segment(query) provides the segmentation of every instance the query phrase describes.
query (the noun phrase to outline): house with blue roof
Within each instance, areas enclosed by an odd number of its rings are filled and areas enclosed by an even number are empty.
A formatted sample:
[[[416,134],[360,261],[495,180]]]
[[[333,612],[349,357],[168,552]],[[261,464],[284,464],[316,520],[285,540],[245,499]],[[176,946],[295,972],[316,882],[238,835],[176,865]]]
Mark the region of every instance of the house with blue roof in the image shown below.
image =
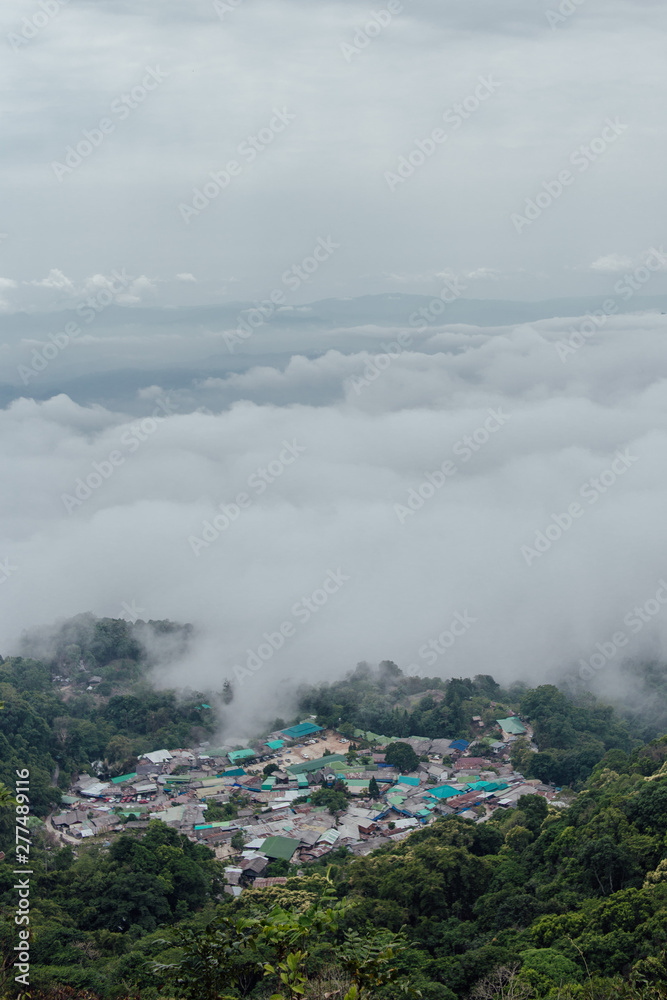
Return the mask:
[[[457,750],[461,752],[465,751],[469,747],[469,742],[463,739],[458,739],[451,742],[450,749]]]

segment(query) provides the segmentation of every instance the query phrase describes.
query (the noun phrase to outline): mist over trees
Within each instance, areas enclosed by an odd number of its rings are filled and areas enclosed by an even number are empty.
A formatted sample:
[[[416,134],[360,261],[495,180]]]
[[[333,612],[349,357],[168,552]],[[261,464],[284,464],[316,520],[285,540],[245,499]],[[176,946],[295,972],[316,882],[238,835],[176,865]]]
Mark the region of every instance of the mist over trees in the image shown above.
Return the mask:
[[[0,660],[0,783],[0,836],[9,844],[15,768],[31,768],[32,854],[33,1000],[159,1000],[176,995],[218,998],[223,979],[228,997],[263,1000],[280,988],[280,963],[286,961],[286,935],[302,934],[303,954],[290,973],[313,1000],[323,992],[366,990],[353,996],[392,1000],[397,989],[419,990],[424,1000],[484,1000],[501,996],[559,1000],[662,1000],[667,979],[667,735],[645,738],[632,708],[623,715],[584,692],[576,696],[553,685],[500,687],[490,674],[448,680],[407,676],[393,663],[361,664],[339,681],[298,689],[293,718],[267,721],[267,731],[314,714],[321,725],[334,726],[352,738],[360,761],[370,753],[369,732],[399,738],[385,749],[385,759],[406,773],[420,761],[403,736],[475,739],[472,716],[479,716],[488,731],[497,719],[515,711],[533,726],[534,746],[521,736],[511,746],[511,762],[525,777],[568,787],[569,807],[558,809],[537,795],[522,795],[515,809],[497,810],[484,824],[450,815],[358,859],[342,847],[303,869],[282,860],[269,868],[287,881],[267,889],[247,889],[238,900],[224,892],[224,870],[211,851],[153,820],[144,833],[123,832],[108,845],[56,846],[41,820],[52,810],[77,770],[110,774],[131,766],[140,752],[215,738],[235,695],[221,677],[218,693],[155,691],[149,680],[162,638],[187,646],[190,631],[172,623],[131,623],[80,616],[49,638],[25,637],[24,654]],[[335,821],[349,806],[349,790],[341,783],[307,792],[312,804],[327,809]],[[5,995],[12,997],[13,930],[7,922],[0,927]],[[14,898],[13,850],[0,867],[0,902],[10,909]],[[248,796],[234,795],[227,804],[211,803],[209,819],[224,822],[248,804]],[[645,669],[656,693],[648,731],[664,711],[662,675],[653,663]],[[368,802],[380,794],[377,780],[370,780]],[[239,830],[232,847],[241,851],[245,838]],[[334,922],[322,914],[340,902]],[[89,690],[93,668],[103,680]]]

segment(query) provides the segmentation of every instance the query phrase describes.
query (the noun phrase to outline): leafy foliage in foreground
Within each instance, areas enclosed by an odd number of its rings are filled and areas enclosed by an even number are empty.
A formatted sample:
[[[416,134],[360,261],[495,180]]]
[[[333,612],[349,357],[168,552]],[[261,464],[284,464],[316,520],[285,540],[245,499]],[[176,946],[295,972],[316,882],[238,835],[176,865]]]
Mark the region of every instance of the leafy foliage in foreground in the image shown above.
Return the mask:
[[[359,859],[340,849],[296,876],[296,866],[280,863],[287,883],[266,889],[246,889],[238,900],[223,893],[223,869],[210,851],[154,821],[142,837],[124,834],[107,847],[84,845],[54,849],[43,826],[35,820],[31,893],[32,1000],[182,1000],[192,997],[310,1000],[398,1000],[404,987],[428,1000],[613,1000],[665,1000],[667,932],[667,736],[642,744],[613,711],[585,696],[573,701],[551,686],[502,690],[487,676],[449,681],[405,677],[390,663],[375,671],[362,666],[344,682],[302,692],[302,703],[324,723],[335,716],[345,730],[358,727],[392,735],[469,736],[472,713],[489,722],[513,708],[533,723],[539,753],[517,740],[512,760],[525,774],[571,786],[569,809],[557,809],[538,796],[524,796],[515,809],[500,811],[482,825],[450,816]],[[49,664],[25,656],[0,662],[5,701],[0,738],[1,777],[13,788],[13,766],[31,766],[36,815],[45,814],[58,794],[52,783],[56,766],[63,777],[96,754],[137,752],[166,734],[202,734],[206,724],[194,701],[163,700],[140,680],[104,697],[75,692],[66,700],[54,693],[50,676],[71,661]],[[0,996],[15,997],[12,969],[15,943],[13,853],[5,848],[8,857],[0,867],[0,953]],[[117,626],[91,631],[87,646],[70,642],[61,656],[86,658],[96,640],[96,671],[133,671],[112,657],[133,637]],[[343,789],[326,789],[321,794],[342,796],[326,804],[346,808]],[[0,808],[0,827],[4,828],[11,812]],[[221,819],[237,809],[220,805]]]
[[[362,934],[349,928],[341,933],[341,924],[353,903],[337,900],[332,882],[327,878],[324,891],[304,908],[287,909],[277,904],[267,911],[256,908],[257,915],[240,917],[223,914],[197,934],[189,929],[180,932],[177,939],[183,951],[180,960],[170,965],[155,964],[156,971],[164,974],[177,992],[188,1000],[233,1000],[252,991],[263,981],[272,989],[271,1000],[296,1000],[311,993],[312,972],[318,965],[317,955],[327,946],[330,960],[342,970],[347,989],[343,1000],[366,1000],[372,990],[391,985],[404,994],[415,994],[393,961],[407,947],[403,937],[384,931]]]
[[[522,796],[516,809],[497,812],[483,825],[452,816],[419,830],[406,839],[358,859],[336,851],[327,877],[324,864],[309,866],[301,877],[288,865],[286,884],[266,889],[247,889],[237,901],[222,893],[221,868],[208,851],[155,822],[142,840],[124,834],[108,851],[83,847],[75,860],[69,847],[56,852],[34,877],[33,982],[43,992],[59,984],[109,1000],[141,995],[141,1000],[227,997],[266,1000],[272,996],[310,998],[360,996],[397,1000],[400,980],[427,1000],[504,997],[544,1000],[602,1000],[631,997],[658,1000],[667,978],[667,736],[648,745],[633,756],[611,751],[567,809],[558,810],[538,796]],[[13,900],[11,874],[2,880],[2,901],[9,909]],[[15,933],[8,922],[2,931],[3,953],[9,956]],[[350,964],[354,960],[369,973],[365,980]],[[380,981],[389,969],[395,983]]]

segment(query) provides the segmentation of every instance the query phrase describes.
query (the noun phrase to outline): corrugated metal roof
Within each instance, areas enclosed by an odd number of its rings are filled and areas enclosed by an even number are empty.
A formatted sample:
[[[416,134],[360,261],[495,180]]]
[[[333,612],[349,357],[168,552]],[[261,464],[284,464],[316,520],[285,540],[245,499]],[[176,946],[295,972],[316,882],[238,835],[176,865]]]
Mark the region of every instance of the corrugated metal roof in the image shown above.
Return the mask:
[[[141,759],[147,759],[152,763],[163,763],[172,759],[172,755],[167,749],[150,752],[142,755]]]
[[[517,717],[510,717],[503,719],[497,719],[496,721],[503,731],[511,734],[518,735],[525,734],[526,730],[525,727]]]
[[[228,759],[233,764],[241,760],[246,760],[255,757],[256,755],[255,751],[251,749],[243,749],[245,750],[231,751],[228,754]]]
[[[89,784],[86,788],[81,790],[81,795],[85,797],[103,797],[105,793],[109,788],[109,784],[107,783],[96,782],[93,784]]]
[[[335,828],[330,828],[322,834],[319,838],[319,842],[325,842],[332,845],[339,839],[339,833]]]
[[[158,787],[156,783],[152,781],[145,781],[132,785],[138,795],[139,794],[158,791]]]
[[[289,861],[299,846],[300,841],[285,837],[279,836],[270,836],[264,842],[262,848],[262,852],[269,857],[275,859],[281,859]]]
[[[288,728],[281,731],[286,735],[293,739],[297,739],[301,737],[323,731],[322,727],[316,725],[310,722],[304,722],[302,723]]]
[[[438,786],[431,786],[426,794],[431,797],[439,799],[445,799],[462,794],[460,790],[454,788],[448,785],[442,785]]]
[[[327,756],[301,763],[289,765],[287,769],[290,774],[306,773],[322,769],[333,768],[333,764],[344,762],[346,759],[344,755],[336,754],[332,754]]]
[[[489,792],[503,789],[509,787],[507,782],[489,781],[480,781],[473,783],[469,783],[468,787],[472,790],[481,790]]]

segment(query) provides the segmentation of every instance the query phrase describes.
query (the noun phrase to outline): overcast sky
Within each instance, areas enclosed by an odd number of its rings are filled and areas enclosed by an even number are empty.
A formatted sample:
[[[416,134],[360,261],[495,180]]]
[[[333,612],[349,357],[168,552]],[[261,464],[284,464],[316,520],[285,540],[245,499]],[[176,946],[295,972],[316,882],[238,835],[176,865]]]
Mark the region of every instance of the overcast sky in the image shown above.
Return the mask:
[[[461,276],[469,297],[536,299],[599,292],[610,271],[621,270],[664,237],[665,198],[664,61],[667,9],[661,0],[584,0],[563,16],[556,0],[393,0],[393,6],[338,0],[217,0],[79,0],[6,0],[0,10],[3,147],[1,155],[0,276],[7,308],[62,305],[93,276],[122,268],[144,279],[132,297],[146,303],[198,303],[266,296],[280,284],[282,273],[310,255],[319,237],[335,239],[341,249],[298,290],[296,301],[397,290],[431,294],[443,272]],[[512,221],[541,191],[545,209],[526,226]],[[550,206],[543,188],[566,169],[572,177]],[[222,191],[209,178],[232,161],[240,168]],[[186,210],[207,181],[213,197],[193,215]],[[261,133],[257,148],[243,144]],[[440,128],[441,142],[428,140]]]
[[[21,630],[79,613],[191,621],[199,637],[189,659],[161,681],[217,686],[226,675],[239,683],[248,711],[273,701],[279,686],[339,675],[360,660],[394,659],[406,671],[444,676],[490,672],[502,680],[554,681],[590,662],[615,632],[627,638],[592,671],[609,692],[623,658],[665,655],[667,640],[664,522],[667,505],[667,363],[664,81],[666,6],[657,0],[584,0],[567,17],[549,0],[409,0],[368,6],[343,0],[219,0],[2,3],[3,144],[0,219],[0,456],[4,486],[0,526],[1,652],[14,650]]]

